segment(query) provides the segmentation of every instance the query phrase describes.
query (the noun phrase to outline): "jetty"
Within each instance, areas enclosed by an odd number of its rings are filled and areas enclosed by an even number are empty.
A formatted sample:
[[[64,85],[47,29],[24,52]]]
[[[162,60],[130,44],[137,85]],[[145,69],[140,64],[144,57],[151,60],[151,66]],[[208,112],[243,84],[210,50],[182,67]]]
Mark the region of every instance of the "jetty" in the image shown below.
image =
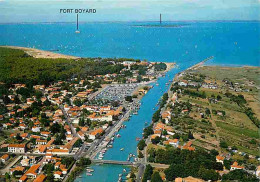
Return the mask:
[[[200,67],[206,62],[214,58],[214,56],[211,56],[203,60],[197,64],[187,69],[187,70],[191,70],[192,68],[192,70],[196,69]]]

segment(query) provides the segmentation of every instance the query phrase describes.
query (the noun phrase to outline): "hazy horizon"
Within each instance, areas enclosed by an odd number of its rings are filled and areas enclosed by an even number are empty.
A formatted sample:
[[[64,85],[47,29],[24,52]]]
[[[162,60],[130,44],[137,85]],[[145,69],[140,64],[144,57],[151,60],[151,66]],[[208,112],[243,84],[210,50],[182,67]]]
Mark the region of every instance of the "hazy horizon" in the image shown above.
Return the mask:
[[[260,21],[260,0],[204,0],[174,0],[170,1],[166,0],[165,1],[151,0],[150,1],[144,0],[137,1],[121,0],[90,0],[86,1],[80,0],[72,1],[74,0],[53,0],[55,1],[45,0],[34,1],[28,0],[0,0],[0,23],[23,23],[38,22],[42,23],[53,22],[75,22],[75,14],[61,14],[59,9],[80,8],[85,9],[92,8],[98,11],[94,14],[80,14],[80,22],[112,22],[151,21],[155,21],[159,20],[159,15],[161,12],[163,16],[162,21]]]

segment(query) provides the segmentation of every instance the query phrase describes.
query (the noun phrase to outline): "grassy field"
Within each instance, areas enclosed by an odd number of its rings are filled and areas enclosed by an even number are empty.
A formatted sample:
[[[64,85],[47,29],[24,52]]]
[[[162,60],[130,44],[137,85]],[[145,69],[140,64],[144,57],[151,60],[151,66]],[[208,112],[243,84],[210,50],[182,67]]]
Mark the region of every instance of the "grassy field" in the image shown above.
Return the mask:
[[[259,89],[260,81],[259,79],[260,67],[248,67],[238,68],[210,66],[206,66],[200,68],[193,72],[201,74],[206,76],[205,81],[218,84],[218,89],[199,88],[200,93],[204,91],[206,94],[207,98],[218,95],[222,97],[222,99],[216,103],[210,103],[208,99],[204,99],[197,97],[193,97],[186,95],[182,95],[180,99],[182,101],[191,103],[193,106],[189,116],[198,121],[194,127],[193,130],[196,140],[195,144],[199,146],[207,145],[205,143],[215,143],[224,140],[231,146],[236,146],[241,151],[255,155],[259,155],[258,143],[260,142],[259,137],[259,129],[244,112],[241,106],[240,106],[225,95],[226,91],[235,95],[242,94],[247,102],[246,106],[251,108],[257,118],[260,118],[260,110]],[[241,92],[236,92],[228,88],[223,81],[224,79],[228,79],[242,88]],[[207,107],[212,113],[204,118],[212,124],[210,125],[204,125],[206,124],[199,121],[201,120],[200,113],[205,111]],[[213,114],[212,110],[225,112],[224,116]],[[256,144],[251,143],[249,142],[253,139],[257,140]],[[196,89],[190,89],[192,90],[196,92]],[[212,126],[215,131],[211,130]],[[242,91],[247,89],[248,91]]]
[[[260,71],[260,67],[228,67],[210,66],[204,66],[197,70],[201,73],[201,74],[206,75],[216,80],[222,80],[226,78],[228,78],[235,81],[236,82],[240,83],[244,83],[248,81],[254,81],[256,85],[260,86],[260,81],[259,77]]]
[[[241,137],[245,136],[253,138],[259,138],[259,133],[256,131],[251,130],[246,128],[239,127],[229,124],[227,124],[223,122],[216,121],[217,127],[221,127],[220,128],[228,131],[232,133],[234,133],[238,135],[241,135]]]

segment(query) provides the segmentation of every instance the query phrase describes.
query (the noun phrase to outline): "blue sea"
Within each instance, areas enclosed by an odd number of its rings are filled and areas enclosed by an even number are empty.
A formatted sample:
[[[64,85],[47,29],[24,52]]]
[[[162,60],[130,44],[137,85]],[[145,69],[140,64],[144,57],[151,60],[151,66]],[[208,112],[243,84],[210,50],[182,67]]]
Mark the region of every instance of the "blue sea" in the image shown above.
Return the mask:
[[[45,50],[54,50],[60,53],[84,57],[123,57],[154,61],[176,62],[182,64],[190,62],[198,61],[210,56],[216,57],[212,63],[217,64],[242,65],[259,65],[260,56],[260,21],[254,21],[246,22],[243,21],[239,22],[165,22],[162,24],[173,25],[182,25],[179,27],[143,27],[137,25],[156,25],[156,22],[124,22],[84,23],[80,23],[79,27],[81,34],[75,34],[76,25],[71,23],[11,24],[0,24],[0,45],[12,45],[28,47],[33,47]]]
[[[164,22],[165,27],[147,26],[142,25],[156,25],[159,23],[153,22],[126,22],[80,23],[80,34],[75,33],[75,24],[64,23],[26,24],[0,24],[0,45],[11,45],[37,48],[76,56],[87,57],[119,57],[132,58],[151,61],[176,62],[178,66],[167,73],[165,77],[160,78],[157,82],[160,85],[154,87],[143,97],[138,114],[131,117],[130,121],[124,123],[127,127],[119,132],[121,137],[115,139],[113,147],[105,155],[104,159],[121,160],[126,160],[129,153],[136,154],[136,148],[137,144],[136,137],[141,137],[146,122],[150,123],[153,114],[157,108],[156,105],[161,96],[166,92],[169,87],[166,83],[174,78],[175,74],[211,56],[215,57],[206,64],[215,65],[240,66],[242,65],[259,66],[260,56],[260,22],[255,21],[245,22],[240,22]],[[87,176],[85,171],[80,175],[83,177],[75,179],[78,182],[84,181],[95,182],[112,182],[117,181],[118,175],[123,173],[124,168],[131,170],[125,166],[109,165],[94,166],[95,171],[92,176]],[[170,27],[170,25],[181,25],[177,27]],[[120,151],[121,147],[126,150]]]

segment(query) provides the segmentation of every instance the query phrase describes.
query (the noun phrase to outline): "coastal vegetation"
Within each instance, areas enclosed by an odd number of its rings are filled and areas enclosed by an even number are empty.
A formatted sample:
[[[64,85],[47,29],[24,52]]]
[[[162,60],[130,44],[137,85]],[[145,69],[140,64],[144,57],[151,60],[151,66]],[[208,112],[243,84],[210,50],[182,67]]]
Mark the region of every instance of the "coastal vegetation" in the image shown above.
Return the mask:
[[[88,76],[110,74],[114,73],[118,73],[125,67],[121,64],[114,64],[110,61],[91,58],[85,58],[75,60],[69,59],[57,59],[39,58],[35,58],[20,50],[0,47],[0,81],[11,84],[14,83],[40,84],[45,84],[47,85],[51,82],[59,80],[65,80],[72,77],[80,77],[80,78]]]

